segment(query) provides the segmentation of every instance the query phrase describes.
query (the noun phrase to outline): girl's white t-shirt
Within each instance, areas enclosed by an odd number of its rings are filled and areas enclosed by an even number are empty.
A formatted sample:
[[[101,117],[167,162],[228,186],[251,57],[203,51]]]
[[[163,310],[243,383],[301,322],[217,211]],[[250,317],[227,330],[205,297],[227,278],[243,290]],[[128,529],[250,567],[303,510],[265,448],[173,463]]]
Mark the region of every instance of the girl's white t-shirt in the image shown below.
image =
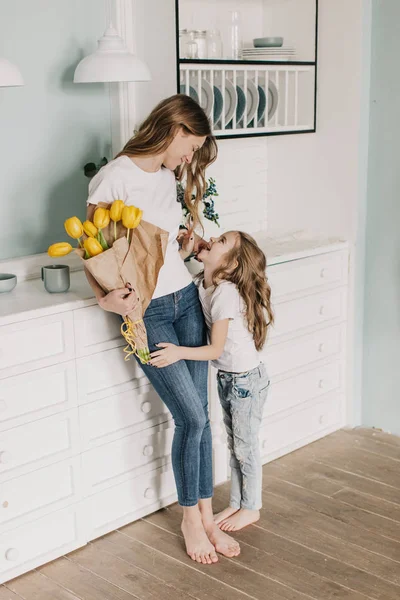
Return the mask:
[[[232,282],[224,281],[215,286],[205,289],[201,279],[198,285],[200,299],[207,327],[210,331],[212,324],[220,320],[229,319],[229,324],[227,337],[222,355],[212,362],[213,366],[221,370],[234,373],[241,373],[249,371],[257,367],[261,361],[261,357],[255,346],[253,337],[247,327],[245,306],[237,288]]]
[[[173,172],[165,168],[153,173],[147,172],[141,169],[127,156],[122,156],[113,160],[106,165],[94,176],[89,185],[89,193],[87,204],[110,203],[118,199],[123,200],[127,206],[133,205],[143,210],[143,220],[144,220],[169,232],[169,238],[164,263],[159,273],[156,289],[152,299],[173,293],[187,286],[192,282],[192,278],[179,254],[179,246],[176,240],[182,217],[181,205],[177,202],[176,181]]]

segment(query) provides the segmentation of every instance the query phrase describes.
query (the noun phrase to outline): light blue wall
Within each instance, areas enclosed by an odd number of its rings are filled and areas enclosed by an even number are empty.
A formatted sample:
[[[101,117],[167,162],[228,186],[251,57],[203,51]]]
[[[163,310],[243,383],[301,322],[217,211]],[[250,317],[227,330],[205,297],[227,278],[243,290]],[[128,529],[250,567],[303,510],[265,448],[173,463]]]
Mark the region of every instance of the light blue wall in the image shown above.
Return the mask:
[[[0,56],[10,60],[19,66],[25,81],[23,88],[0,88],[0,259],[43,252],[54,241],[66,239],[63,229],[64,218],[76,214],[84,217],[88,180],[81,169],[86,162],[97,161],[106,154],[109,159],[111,135],[108,93],[103,84],[73,84],[72,80],[75,67],[82,57],[96,49],[96,40],[102,35],[106,24],[104,0],[0,0]]]
[[[400,0],[373,0],[369,147],[365,277],[364,351],[363,372],[363,424],[400,434],[400,102],[399,26],[400,20]]]

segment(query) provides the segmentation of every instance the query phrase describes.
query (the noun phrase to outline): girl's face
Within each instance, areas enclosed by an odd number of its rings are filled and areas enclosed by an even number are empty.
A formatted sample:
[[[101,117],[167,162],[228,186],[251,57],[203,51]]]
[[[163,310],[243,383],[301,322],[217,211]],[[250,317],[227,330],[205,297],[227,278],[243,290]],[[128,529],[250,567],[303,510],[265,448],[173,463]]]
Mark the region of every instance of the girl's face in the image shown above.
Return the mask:
[[[206,136],[202,137],[198,137],[184,132],[183,129],[180,129],[174,139],[166,150],[163,161],[163,165],[167,168],[173,171],[180,165],[185,162],[189,165],[191,163],[194,153],[202,147],[206,139]]]
[[[203,248],[197,255],[197,259],[204,264],[205,268],[210,268],[214,270],[220,267],[223,262],[225,254],[233,249],[237,243],[237,232],[228,232],[217,238],[211,237],[207,248]]]

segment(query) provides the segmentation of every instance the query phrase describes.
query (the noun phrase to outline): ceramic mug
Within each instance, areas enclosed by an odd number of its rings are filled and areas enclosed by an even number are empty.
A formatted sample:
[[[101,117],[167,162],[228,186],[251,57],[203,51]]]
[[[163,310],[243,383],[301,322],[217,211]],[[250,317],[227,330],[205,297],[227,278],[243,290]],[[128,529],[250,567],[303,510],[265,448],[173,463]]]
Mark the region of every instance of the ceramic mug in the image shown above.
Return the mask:
[[[42,267],[41,272],[41,277],[44,283],[44,286],[47,292],[52,293],[60,293],[68,291],[70,287],[70,271],[69,266],[65,265],[50,265]]]

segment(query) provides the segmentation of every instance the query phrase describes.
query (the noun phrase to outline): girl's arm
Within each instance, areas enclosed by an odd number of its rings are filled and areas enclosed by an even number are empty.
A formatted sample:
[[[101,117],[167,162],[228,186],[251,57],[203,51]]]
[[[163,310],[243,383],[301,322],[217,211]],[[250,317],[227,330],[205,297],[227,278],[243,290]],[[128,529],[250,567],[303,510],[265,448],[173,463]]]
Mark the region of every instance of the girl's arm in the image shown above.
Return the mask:
[[[211,342],[209,345],[200,347],[191,347],[179,346],[169,343],[161,343],[156,345],[164,349],[151,353],[150,365],[160,368],[170,365],[180,360],[192,360],[205,361],[218,359],[221,355],[225,345],[229,324],[229,319],[223,319],[213,324],[211,330]]]

